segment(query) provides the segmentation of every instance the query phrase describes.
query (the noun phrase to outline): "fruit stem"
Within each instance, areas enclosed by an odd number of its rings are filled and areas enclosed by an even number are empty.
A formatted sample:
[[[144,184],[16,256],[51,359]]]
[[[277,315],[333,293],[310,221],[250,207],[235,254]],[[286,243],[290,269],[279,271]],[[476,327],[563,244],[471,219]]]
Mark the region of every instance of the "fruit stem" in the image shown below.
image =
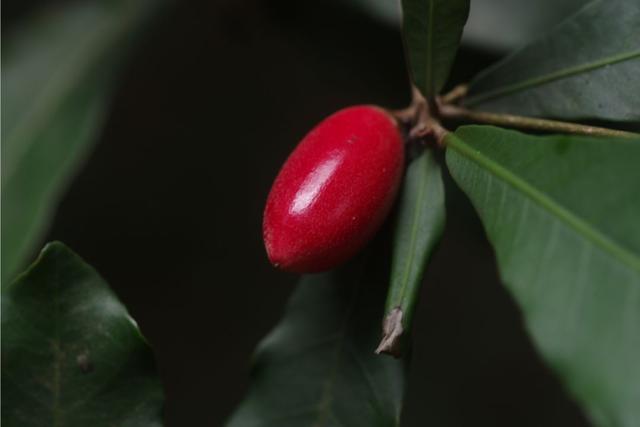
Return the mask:
[[[412,88],[412,102],[407,108],[400,110],[392,111],[391,114],[402,124],[409,128],[408,137],[408,141],[425,141],[431,137],[440,147],[444,147],[444,138],[448,132],[440,123],[438,119],[438,104],[436,100],[428,101],[420,92],[418,88],[414,85]]]

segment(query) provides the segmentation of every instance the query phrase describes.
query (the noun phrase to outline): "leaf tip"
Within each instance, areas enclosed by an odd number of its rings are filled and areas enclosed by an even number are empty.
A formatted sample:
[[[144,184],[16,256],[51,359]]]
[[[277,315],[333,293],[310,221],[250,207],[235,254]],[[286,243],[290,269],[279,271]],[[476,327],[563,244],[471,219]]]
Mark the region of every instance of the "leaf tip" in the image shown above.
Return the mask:
[[[382,329],[382,338],[378,346],[375,351],[376,354],[387,354],[397,358],[401,357],[401,337],[403,336],[404,330],[402,323],[403,313],[402,309],[399,307],[395,307],[388,313],[383,322]]]
[[[41,254],[46,254],[52,252],[59,252],[66,251],[70,252],[70,249],[63,243],[59,241],[55,240],[45,244],[45,245],[41,251]]]

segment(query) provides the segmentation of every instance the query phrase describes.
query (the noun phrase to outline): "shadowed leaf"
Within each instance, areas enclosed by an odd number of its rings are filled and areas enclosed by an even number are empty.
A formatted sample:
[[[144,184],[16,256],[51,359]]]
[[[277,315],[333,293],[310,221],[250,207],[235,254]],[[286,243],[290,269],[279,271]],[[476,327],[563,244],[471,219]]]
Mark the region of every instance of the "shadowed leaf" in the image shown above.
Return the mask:
[[[374,352],[380,331],[379,327],[383,312],[385,279],[379,275],[363,273],[361,266],[352,264],[338,271],[304,277],[292,297],[282,320],[260,344],[256,353],[249,393],[228,423],[228,427],[345,426],[398,426],[404,388],[403,365],[399,362],[390,358],[377,356]]]

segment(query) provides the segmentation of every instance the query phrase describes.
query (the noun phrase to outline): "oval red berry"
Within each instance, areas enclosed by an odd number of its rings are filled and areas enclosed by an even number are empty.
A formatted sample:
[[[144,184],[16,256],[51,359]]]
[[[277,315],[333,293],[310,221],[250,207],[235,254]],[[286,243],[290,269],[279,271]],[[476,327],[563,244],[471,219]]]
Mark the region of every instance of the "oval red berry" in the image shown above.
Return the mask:
[[[346,261],[358,252],[373,236],[384,220],[394,200],[402,174],[404,161],[404,147],[395,120],[382,109],[372,106],[354,106],[338,111],[324,120],[305,136],[283,165],[271,189],[264,212],[263,235],[267,253],[272,264],[284,270],[302,273],[328,270]]]

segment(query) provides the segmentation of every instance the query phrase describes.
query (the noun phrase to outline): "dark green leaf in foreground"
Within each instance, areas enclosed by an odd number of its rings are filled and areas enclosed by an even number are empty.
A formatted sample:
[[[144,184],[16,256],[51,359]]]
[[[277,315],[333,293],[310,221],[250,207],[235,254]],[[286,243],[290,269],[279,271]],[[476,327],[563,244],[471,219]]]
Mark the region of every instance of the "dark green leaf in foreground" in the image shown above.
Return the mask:
[[[283,319],[259,345],[252,372],[252,381],[248,395],[228,423],[228,427],[347,426],[353,427],[398,426],[403,395],[404,369],[400,361],[374,354],[380,331],[380,323],[383,313],[386,279],[373,273],[363,277],[362,268],[352,265],[341,270],[303,278],[291,299]]]
[[[486,126],[468,126],[447,137],[447,162],[453,177],[470,198],[481,218],[489,239],[495,250],[502,280],[521,308],[527,327],[539,351],[598,426],[636,426],[640,416],[640,270],[640,199],[637,192],[640,179],[640,139],[604,139],[570,136],[537,137]]]
[[[459,45],[463,30],[469,11],[469,0],[402,0],[403,24],[403,32],[405,43],[405,48],[409,66],[414,84],[419,88],[423,95],[430,98],[438,94],[447,81]]]
[[[400,355],[403,339],[410,326],[425,267],[436,244],[441,236],[445,221],[445,206],[444,189],[440,167],[433,157],[432,150],[424,150],[420,156],[412,162],[408,168],[399,200],[394,235],[393,251],[391,271],[391,282],[385,310],[384,335],[377,351],[396,355]]]
[[[573,119],[588,118],[623,121],[640,121],[640,26],[640,2],[636,0],[594,0],[540,39],[513,54],[481,74],[472,82],[466,105],[476,108],[515,114]]]
[[[50,8],[8,39],[2,50],[2,179],[1,190],[2,212],[2,279],[3,285],[22,265],[44,231],[63,189],[87,154],[104,120],[108,97],[118,61],[130,40],[131,33],[158,2],[150,0],[136,1],[116,1],[92,0],[68,3],[65,7]]]
[[[133,320],[102,278],[76,255],[60,243],[51,243],[46,246],[35,263],[2,293],[2,426],[26,427],[53,426],[76,427],[138,427],[160,426],[163,396],[152,353]]]

